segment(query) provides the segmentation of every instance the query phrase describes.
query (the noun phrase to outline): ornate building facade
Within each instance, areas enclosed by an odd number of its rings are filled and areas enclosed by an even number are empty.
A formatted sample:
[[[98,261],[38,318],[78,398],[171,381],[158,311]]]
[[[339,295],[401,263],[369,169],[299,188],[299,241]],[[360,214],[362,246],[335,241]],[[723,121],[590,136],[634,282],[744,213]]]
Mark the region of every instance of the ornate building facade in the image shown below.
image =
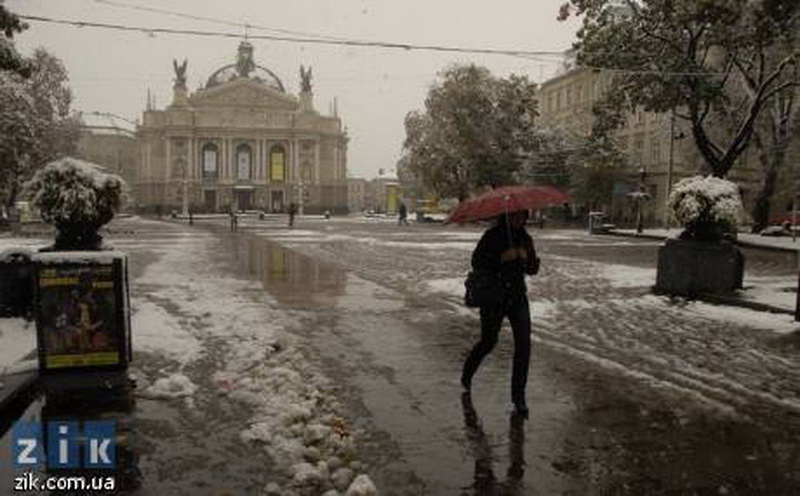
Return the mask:
[[[300,68],[301,90],[297,97],[287,93],[281,80],[270,70],[254,63],[252,44],[241,42],[236,63],[222,67],[211,75],[204,87],[189,95],[186,85],[186,63],[174,63],[175,79],[173,102],[165,110],[147,109],[143,116],[143,124],[137,128],[140,158],[136,193],[137,201],[141,207],[201,211],[255,210],[285,211],[292,202],[303,212],[347,212],[347,136],[337,115],[323,116],[314,109],[310,69]]]

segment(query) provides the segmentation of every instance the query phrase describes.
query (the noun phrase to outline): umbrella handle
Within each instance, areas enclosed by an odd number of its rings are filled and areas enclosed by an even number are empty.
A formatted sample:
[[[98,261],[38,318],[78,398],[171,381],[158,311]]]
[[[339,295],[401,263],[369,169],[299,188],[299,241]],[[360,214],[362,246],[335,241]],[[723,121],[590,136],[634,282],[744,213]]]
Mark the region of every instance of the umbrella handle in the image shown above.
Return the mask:
[[[509,217],[508,204],[508,200],[509,200],[508,196],[504,196],[505,204],[505,221],[508,246],[509,249],[513,247],[513,242],[510,229]]]

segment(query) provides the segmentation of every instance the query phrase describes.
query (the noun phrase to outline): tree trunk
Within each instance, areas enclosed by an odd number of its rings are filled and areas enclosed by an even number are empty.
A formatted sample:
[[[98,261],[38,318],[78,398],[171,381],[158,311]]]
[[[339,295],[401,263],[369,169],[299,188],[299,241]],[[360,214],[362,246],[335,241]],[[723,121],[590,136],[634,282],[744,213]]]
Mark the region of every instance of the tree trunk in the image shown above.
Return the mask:
[[[764,229],[768,224],[772,196],[774,195],[778,169],[777,165],[775,161],[771,161],[765,165],[765,175],[762,188],[758,194],[752,212],[753,220],[752,233],[757,233]]]
[[[785,100],[777,102],[769,113],[771,118],[768,129],[771,139],[766,147],[758,134],[754,133],[754,142],[760,150],[759,156],[763,172],[762,187],[758,194],[752,211],[753,223],[751,232],[757,233],[764,229],[769,224],[769,215],[771,208],[771,201],[776,189],[778,174],[785,161],[786,151],[791,139],[791,129],[793,106],[793,95]]]

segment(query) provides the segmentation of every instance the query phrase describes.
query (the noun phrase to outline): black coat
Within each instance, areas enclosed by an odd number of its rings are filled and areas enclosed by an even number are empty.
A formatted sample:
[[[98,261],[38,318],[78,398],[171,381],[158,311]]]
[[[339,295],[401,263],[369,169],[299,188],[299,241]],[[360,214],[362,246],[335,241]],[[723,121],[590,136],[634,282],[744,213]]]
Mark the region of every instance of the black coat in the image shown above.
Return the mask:
[[[533,275],[538,272],[539,260],[531,237],[524,228],[514,229],[501,222],[484,233],[472,255],[472,269],[478,271],[483,270],[499,274],[507,294],[525,294],[527,290],[524,278],[524,274]],[[518,258],[510,261],[501,262],[501,254],[512,247],[517,248],[523,248],[527,250],[527,260],[523,261]]]

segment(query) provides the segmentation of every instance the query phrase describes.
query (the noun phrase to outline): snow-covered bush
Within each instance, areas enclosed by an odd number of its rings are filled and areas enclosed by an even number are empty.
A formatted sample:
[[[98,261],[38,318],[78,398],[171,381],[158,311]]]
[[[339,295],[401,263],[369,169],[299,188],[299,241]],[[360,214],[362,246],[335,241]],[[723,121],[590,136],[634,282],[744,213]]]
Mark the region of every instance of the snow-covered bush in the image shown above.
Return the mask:
[[[717,239],[725,232],[735,232],[743,213],[743,209],[737,184],[726,180],[711,176],[696,176],[678,181],[669,197],[669,207],[675,219],[685,227],[683,238],[706,239]]]
[[[55,249],[86,248],[98,248],[100,239],[96,232],[101,226],[110,221],[123,202],[126,185],[123,179],[116,175],[103,172],[100,166],[74,158],[66,158],[49,163],[36,173],[24,187],[31,196],[33,205],[38,209],[43,220],[54,224],[59,231]]]

